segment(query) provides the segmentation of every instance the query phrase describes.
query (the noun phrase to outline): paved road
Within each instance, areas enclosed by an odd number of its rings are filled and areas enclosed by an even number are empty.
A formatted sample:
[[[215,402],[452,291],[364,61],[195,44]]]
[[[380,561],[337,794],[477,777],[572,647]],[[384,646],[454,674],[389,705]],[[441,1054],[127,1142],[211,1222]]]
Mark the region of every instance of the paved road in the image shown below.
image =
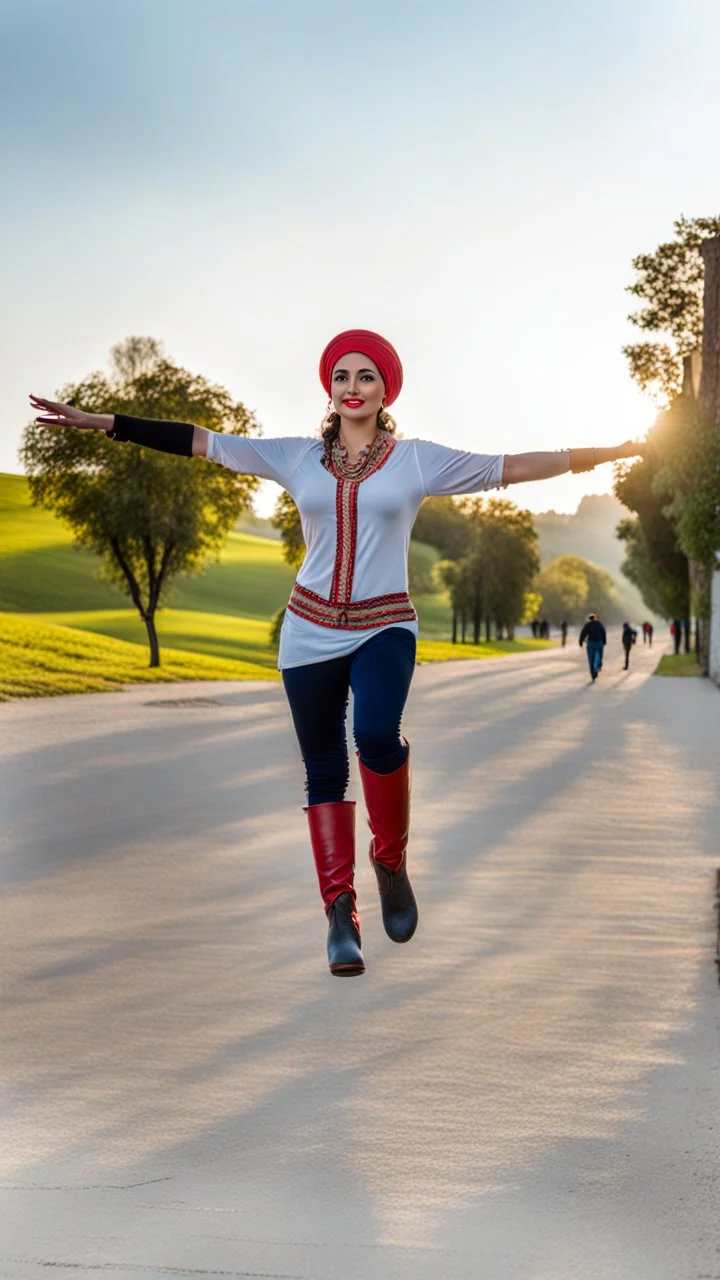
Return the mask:
[[[414,760],[413,864],[422,924],[410,947],[395,947],[383,936],[364,851],[358,871],[368,974],[349,983],[330,978],[324,964],[324,923],[306,845],[299,764],[281,688],[270,684],[170,686],[1,707],[3,771],[4,1102],[0,1187],[0,1277],[129,1280],[262,1276],[338,1280],[704,1280],[720,1276],[718,996],[713,960],[712,878],[719,861],[720,694],[704,681],[649,679],[656,655],[637,650],[628,676],[614,655],[594,688],[576,646],[537,655],[420,668],[405,722]]]

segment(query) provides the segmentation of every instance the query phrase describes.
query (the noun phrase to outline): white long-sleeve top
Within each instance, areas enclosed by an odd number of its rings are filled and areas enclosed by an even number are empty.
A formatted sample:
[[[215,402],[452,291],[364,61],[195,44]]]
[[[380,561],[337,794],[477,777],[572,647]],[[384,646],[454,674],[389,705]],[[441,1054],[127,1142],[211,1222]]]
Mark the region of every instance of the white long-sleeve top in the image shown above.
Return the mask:
[[[351,584],[349,601],[361,601],[408,592],[408,551],[412,527],[422,500],[429,496],[467,494],[501,486],[504,455],[487,455],[449,448],[427,440],[396,439],[385,463],[356,485],[352,544],[348,550],[347,522],[339,495],[342,484],[322,465],[324,446],[319,438],[295,437],[267,439],[236,436],[210,431],[207,458],[233,471],[273,480],[289,492],[298,506],[307,553],[297,576],[297,585],[328,602],[336,588],[342,546],[345,580]],[[278,663],[279,670],[327,660],[352,653],[385,626],[350,630],[318,624],[287,609],[281,630]],[[412,621],[388,622],[418,634],[417,618]]]

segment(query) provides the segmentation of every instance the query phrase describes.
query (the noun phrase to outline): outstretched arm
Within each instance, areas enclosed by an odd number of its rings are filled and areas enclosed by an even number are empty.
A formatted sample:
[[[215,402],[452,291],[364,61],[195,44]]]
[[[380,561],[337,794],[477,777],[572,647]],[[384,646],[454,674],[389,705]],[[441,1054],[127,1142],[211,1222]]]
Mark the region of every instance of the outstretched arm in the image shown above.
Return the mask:
[[[504,457],[502,484],[507,485],[545,479],[560,475],[570,471],[574,473],[592,470],[595,466],[625,458],[640,456],[644,453],[644,446],[630,441],[618,446],[599,448],[583,448],[552,452],[538,452],[519,454],[509,454]]]
[[[172,421],[142,419],[121,415],[88,413],[67,405],[31,395],[30,399],[33,409],[42,411],[46,416],[35,418],[36,423],[43,425],[71,427],[82,430],[101,430],[111,438],[122,441],[131,441],[151,448],[184,456],[207,456],[209,430],[194,424]]]

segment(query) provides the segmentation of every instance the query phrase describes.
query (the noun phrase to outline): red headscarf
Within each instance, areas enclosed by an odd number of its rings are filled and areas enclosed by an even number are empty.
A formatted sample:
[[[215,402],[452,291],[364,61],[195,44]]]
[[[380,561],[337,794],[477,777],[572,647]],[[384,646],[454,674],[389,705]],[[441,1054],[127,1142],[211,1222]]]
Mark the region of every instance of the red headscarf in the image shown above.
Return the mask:
[[[331,382],[333,368],[342,357],[350,352],[359,352],[369,357],[377,367],[385,385],[385,404],[388,406],[396,400],[401,390],[403,379],[403,371],[399,356],[391,343],[377,333],[361,329],[343,331],[329,342],[322,354],[319,368],[320,380],[327,394],[331,396]]]

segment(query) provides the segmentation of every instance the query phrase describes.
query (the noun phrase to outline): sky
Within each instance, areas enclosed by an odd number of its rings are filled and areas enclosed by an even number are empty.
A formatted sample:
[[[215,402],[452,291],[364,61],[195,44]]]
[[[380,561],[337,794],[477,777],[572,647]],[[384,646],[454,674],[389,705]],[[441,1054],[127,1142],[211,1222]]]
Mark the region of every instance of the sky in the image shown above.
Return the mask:
[[[256,414],[266,436],[315,434],[327,401],[316,374],[320,351],[336,332],[356,325],[385,333],[402,355],[406,384],[392,410],[402,434],[487,453],[609,444],[641,436],[655,417],[653,406],[631,383],[621,347],[641,335],[627,321],[633,257],[672,237],[674,219],[718,214],[719,8],[715,0],[608,0],[601,6],[538,0],[362,0],[34,0],[0,0],[0,278],[0,471],[21,472],[17,449],[30,414],[28,393],[55,398],[62,385],[108,367],[110,347],[130,335],[153,335],[176,362],[224,386]],[[533,510],[573,511],[582,494],[607,491],[613,479],[609,465],[589,474],[516,487],[508,496]],[[266,483],[256,509],[268,515],[278,490]]]

